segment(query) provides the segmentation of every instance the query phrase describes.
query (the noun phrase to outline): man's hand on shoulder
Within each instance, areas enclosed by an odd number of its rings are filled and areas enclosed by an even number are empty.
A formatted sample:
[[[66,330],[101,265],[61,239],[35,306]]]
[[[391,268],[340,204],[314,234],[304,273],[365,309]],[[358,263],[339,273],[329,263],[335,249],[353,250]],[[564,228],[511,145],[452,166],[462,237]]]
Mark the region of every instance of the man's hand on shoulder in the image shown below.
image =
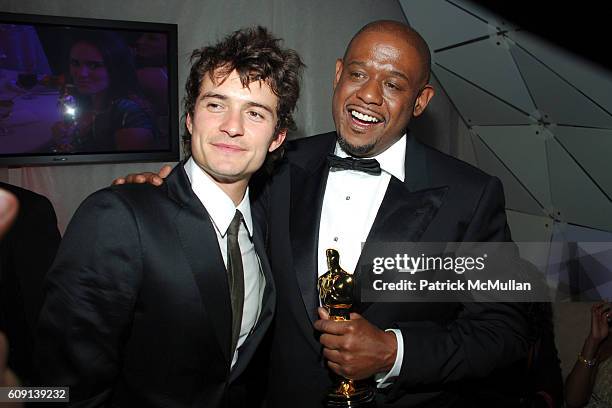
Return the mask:
[[[158,173],[147,172],[128,174],[127,176],[123,177],[116,178],[112,183],[112,185],[128,184],[132,184],[134,183],[139,184],[148,183],[157,186],[163,184],[165,178],[169,175],[172,170],[172,167],[168,165],[164,165],[159,171]]]
[[[314,323],[314,328],[322,333],[319,341],[324,347],[323,354],[327,358],[330,369],[336,373],[346,378],[357,380],[368,378],[376,374],[389,372],[393,366],[396,358],[397,348],[397,340],[395,334],[391,332],[386,332],[373,325],[357,313],[351,313],[349,321],[331,321],[325,308],[319,308],[319,315],[321,319]]]

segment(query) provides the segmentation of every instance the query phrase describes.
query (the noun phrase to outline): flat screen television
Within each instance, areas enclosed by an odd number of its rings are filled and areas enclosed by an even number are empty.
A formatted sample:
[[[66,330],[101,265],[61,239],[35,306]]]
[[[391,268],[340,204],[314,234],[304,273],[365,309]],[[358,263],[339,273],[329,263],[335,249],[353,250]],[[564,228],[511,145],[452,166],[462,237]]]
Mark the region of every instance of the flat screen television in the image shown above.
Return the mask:
[[[177,26],[173,24],[151,23],[6,13],[0,13],[0,166],[40,165],[82,163],[164,161],[177,161],[179,157],[177,62]]]

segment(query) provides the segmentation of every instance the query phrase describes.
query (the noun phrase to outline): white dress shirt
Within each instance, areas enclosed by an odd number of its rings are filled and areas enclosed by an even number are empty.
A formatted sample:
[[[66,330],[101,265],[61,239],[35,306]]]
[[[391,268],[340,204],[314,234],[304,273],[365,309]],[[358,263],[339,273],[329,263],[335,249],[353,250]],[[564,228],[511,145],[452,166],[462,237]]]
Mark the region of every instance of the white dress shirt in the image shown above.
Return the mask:
[[[380,175],[373,175],[354,170],[330,169],[328,177],[323,201],[319,228],[318,261],[318,275],[320,276],[327,272],[327,265],[325,250],[329,248],[338,249],[340,256],[340,264],[343,269],[350,273],[354,272],[360,256],[363,244],[366,240],[383,199],[392,176],[403,182],[405,178],[405,167],[406,135],[386,150],[373,158],[378,160],[382,171]],[[403,339],[400,330],[390,329],[395,333],[397,341],[397,353],[395,362],[391,370],[387,374],[381,373],[375,377],[379,388],[389,385],[388,381],[399,375],[403,358]],[[340,157],[346,157],[350,156],[336,143],[335,154]]]
[[[228,195],[213,181],[209,175],[190,158],[185,164],[184,168],[191,183],[192,189],[206,209],[214,226],[219,246],[226,267],[227,269],[227,231],[237,209],[243,214],[243,222],[239,228],[238,240],[241,252],[244,275],[244,281],[245,297],[244,301],[241,328],[236,350],[234,350],[231,365],[232,369],[238,358],[239,349],[255,325],[260,314],[265,284],[265,279],[252,241],[253,225],[251,213],[248,187],[241,202],[236,207]]]

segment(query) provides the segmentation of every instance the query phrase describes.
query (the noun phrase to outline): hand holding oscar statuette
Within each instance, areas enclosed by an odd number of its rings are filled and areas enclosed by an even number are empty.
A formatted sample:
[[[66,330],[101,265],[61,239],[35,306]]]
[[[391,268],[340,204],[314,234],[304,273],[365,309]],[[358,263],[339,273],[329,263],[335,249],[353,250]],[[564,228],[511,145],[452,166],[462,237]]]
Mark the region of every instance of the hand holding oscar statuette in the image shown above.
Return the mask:
[[[354,285],[353,276],[342,269],[339,263],[339,252],[334,249],[327,249],[326,254],[328,266],[328,271],[318,279],[318,287],[321,304],[327,309],[331,320],[340,321],[350,320],[350,312],[354,299]],[[368,385],[350,379],[342,378],[328,393],[325,399],[325,406],[329,408],[336,407],[346,408],[351,407],[374,407],[374,390]]]

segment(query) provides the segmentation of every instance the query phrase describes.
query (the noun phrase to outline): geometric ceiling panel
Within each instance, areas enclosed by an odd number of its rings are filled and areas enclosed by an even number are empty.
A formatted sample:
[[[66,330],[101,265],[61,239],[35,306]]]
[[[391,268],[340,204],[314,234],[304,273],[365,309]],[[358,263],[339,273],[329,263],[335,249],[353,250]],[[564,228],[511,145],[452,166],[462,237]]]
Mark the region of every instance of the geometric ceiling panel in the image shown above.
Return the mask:
[[[452,139],[451,140],[452,151],[456,152],[456,157],[478,168],[478,162],[472,139],[474,137],[471,131],[463,121],[459,120],[457,123],[457,137]]]
[[[612,203],[591,180],[555,139],[549,139],[546,143],[551,178],[550,183],[552,197],[554,205],[555,218],[559,218],[566,222],[604,230],[612,231]]]
[[[435,58],[437,63],[501,99],[526,113],[531,114],[536,109],[523,81],[520,72],[517,68],[509,52],[501,45],[497,45],[493,40],[487,39],[436,53]]]
[[[554,130],[555,136],[560,142],[605,192],[612,198],[612,130],[592,129],[561,126],[557,126]]]
[[[549,174],[546,151],[546,147],[541,130],[538,126],[474,126],[473,131],[482,138],[484,142],[533,195],[546,211],[552,207],[549,179]]]
[[[426,41],[432,51],[469,40],[488,35],[488,25],[484,22],[446,1],[442,0],[400,0],[399,2],[403,10],[409,24],[419,32]],[[452,21],[452,24],[440,24],[441,21]]]
[[[564,286],[574,300],[598,300],[612,297],[612,234],[578,226],[564,225],[560,228],[555,224],[552,241],[559,243],[551,246],[550,271],[556,274],[560,282],[560,287]]]
[[[526,115],[512,106],[474,86],[438,65],[434,65],[433,70],[434,74],[443,86],[446,92],[465,120],[471,125],[488,125],[495,124],[502,125],[506,124],[516,125],[520,124],[525,125],[534,123]]]
[[[518,212],[511,210],[506,210],[509,225],[511,228],[513,242],[550,242],[552,234],[552,230],[553,220],[547,217],[539,216]],[[514,233],[515,229],[520,231],[520,233]]]
[[[554,241],[569,242],[612,242],[612,232],[603,231],[570,224],[557,224],[555,227],[552,240]],[[562,229],[558,227],[562,225]]]
[[[547,217],[536,216],[510,210],[507,210],[506,213],[513,240],[519,248],[521,257],[525,258],[536,265],[545,265],[548,258],[548,252],[549,246],[543,243],[550,243],[552,231],[553,220]],[[542,243],[540,244],[531,244],[533,243]]]
[[[608,128],[612,128],[612,116],[590,100],[573,87],[518,46],[511,44],[510,49],[524,77],[528,87],[535,100],[539,110],[549,115],[551,121],[558,124],[564,124]]]
[[[531,54],[534,55],[543,63],[600,105],[608,112],[612,112],[612,72],[591,63],[543,40],[524,31],[511,32],[507,35]]]
[[[473,135],[472,139],[477,158],[478,167],[487,173],[499,178],[503,184],[506,201],[506,209],[519,211],[524,213],[545,215],[542,207],[522,184],[515,177],[483,142],[478,136]],[[516,237],[513,236],[515,241]]]

